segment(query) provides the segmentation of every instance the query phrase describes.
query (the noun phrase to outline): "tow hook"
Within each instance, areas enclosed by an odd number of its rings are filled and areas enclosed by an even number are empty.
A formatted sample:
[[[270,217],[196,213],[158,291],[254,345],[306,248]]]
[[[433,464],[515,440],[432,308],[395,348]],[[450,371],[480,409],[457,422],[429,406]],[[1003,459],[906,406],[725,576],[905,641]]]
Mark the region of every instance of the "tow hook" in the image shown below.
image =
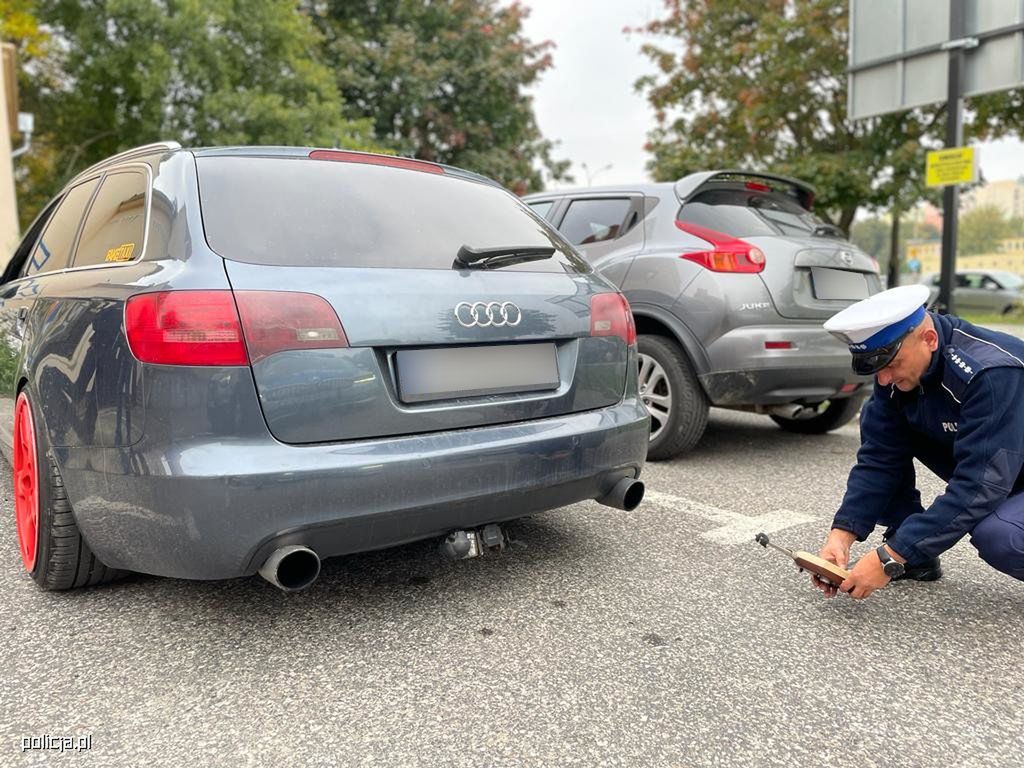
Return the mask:
[[[478,557],[490,552],[499,552],[504,550],[512,544],[512,540],[498,524],[489,524],[479,529],[471,530],[457,530],[450,533],[441,544],[441,553],[450,560],[460,560]]]

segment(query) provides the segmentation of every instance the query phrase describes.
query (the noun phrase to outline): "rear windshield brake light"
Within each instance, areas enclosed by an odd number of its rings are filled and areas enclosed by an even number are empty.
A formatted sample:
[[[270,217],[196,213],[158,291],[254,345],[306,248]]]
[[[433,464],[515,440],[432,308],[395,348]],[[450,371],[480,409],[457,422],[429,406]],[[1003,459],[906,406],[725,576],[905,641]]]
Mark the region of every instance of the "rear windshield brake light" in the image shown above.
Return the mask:
[[[761,273],[765,265],[765,255],[759,248],[729,235],[691,223],[676,220],[675,224],[681,230],[706,241],[713,246],[713,250],[707,250],[680,254],[680,258],[692,261],[712,271],[727,273]]]
[[[444,174],[445,172],[443,168],[435,164],[407,158],[334,150],[315,150],[309,153],[309,159],[376,165],[414,170],[437,174]]]

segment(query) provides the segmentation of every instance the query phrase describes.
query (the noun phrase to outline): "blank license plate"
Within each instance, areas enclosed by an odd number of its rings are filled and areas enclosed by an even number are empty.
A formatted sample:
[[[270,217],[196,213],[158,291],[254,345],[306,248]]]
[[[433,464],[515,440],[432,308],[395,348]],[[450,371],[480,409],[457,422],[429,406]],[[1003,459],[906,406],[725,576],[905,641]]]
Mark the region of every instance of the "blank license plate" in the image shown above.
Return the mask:
[[[399,396],[403,402],[417,402],[504,393],[550,390],[558,388],[559,378],[555,346],[553,343],[405,350],[397,351],[396,360]]]
[[[815,298],[822,300],[859,300],[869,297],[868,284],[864,273],[847,271],[820,267],[811,267],[812,283]]]

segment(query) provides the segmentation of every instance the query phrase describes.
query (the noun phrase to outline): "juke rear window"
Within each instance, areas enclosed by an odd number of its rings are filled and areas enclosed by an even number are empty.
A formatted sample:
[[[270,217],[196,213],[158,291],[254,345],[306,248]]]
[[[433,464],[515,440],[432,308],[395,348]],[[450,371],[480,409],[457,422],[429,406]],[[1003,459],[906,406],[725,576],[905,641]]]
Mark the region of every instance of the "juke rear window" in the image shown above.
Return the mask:
[[[236,157],[201,157],[197,159],[204,228],[209,246],[225,258],[254,264],[304,266],[450,269],[460,247],[555,246],[552,258],[504,266],[501,271],[585,273],[591,270],[561,238],[515,197],[501,188],[453,176],[367,164],[295,158]]]
[[[719,188],[702,191],[682,206],[677,216],[679,221],[691,223],[736,237],[748,237],[766,235],[779,235],[803,237],[812,236],[842,236],[839,232],[792,199],[781,193],[757,191],[744,188],[726,189]]]

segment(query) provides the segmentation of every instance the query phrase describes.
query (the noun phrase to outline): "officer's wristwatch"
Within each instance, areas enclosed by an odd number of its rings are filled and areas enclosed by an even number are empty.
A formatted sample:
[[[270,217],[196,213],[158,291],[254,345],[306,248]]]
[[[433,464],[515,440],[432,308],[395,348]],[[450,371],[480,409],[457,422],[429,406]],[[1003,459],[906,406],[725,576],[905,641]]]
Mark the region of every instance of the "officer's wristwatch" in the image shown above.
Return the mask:
[[[890,579],[897,578],[903,575],[905,571],[905,566],[891,556],[885,546],[881,545],[875,550],[883,567],[885,573]]]

